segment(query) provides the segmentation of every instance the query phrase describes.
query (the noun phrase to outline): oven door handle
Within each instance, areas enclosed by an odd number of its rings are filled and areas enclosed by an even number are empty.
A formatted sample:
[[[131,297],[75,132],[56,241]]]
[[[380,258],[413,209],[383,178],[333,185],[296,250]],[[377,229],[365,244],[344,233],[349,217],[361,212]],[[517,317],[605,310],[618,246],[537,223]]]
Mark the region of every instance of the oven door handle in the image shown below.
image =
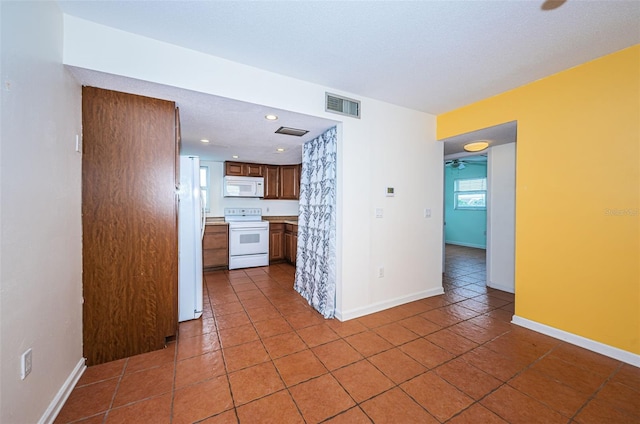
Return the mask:
[[[264,231],[268,231],[268,229],[263,227],[249,227],[235,228],[231,227],[230,230],[230,231],[235,232],[249,232]]]

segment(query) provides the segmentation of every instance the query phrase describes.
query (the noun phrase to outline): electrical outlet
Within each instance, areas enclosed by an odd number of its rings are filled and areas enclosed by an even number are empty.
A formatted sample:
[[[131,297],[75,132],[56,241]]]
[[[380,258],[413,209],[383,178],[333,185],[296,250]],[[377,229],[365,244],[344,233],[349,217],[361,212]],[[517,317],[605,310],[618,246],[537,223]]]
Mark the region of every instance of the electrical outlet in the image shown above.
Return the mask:
[[[430,218],[431,216],[431,209],[429,208],[425,208],[424,211],[424,217],[426,218]]]
[[[380,278],[384,277],[384,267],[382,266],[381,265],[378,269],[378,278]]]
[[[24,352],[21,357],[21,379],[23,380],[31,373],[32,367],[32,349],[30,348]]]

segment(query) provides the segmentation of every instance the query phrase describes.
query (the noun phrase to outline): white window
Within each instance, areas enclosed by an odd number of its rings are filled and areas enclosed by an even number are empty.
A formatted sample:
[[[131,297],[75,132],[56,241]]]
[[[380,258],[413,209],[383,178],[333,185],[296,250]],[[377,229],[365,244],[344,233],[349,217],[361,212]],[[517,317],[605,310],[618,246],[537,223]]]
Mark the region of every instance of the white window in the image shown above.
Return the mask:
[[[203,201],[205,212],[210,212],[210,198],[209,193],[210,195],[209,184],[209,166],[200,166],[200,186],[201,194]]]
[[[454,180],[454,209],[473,210],[486,210],[486,178],[474,178],[470,179],[458,179]]]

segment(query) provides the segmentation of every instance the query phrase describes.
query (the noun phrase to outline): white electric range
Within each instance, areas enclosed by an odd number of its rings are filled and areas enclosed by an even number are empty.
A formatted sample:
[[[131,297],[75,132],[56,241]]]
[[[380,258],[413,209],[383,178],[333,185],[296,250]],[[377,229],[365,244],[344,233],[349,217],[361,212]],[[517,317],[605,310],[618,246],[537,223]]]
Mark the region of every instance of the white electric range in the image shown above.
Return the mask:
[[[225,222],[229,223],[229,270],[235,269],[262,266],[268,266],[269,262],[269,222],[262,220],[262,208],[224,208],[224,214]]]

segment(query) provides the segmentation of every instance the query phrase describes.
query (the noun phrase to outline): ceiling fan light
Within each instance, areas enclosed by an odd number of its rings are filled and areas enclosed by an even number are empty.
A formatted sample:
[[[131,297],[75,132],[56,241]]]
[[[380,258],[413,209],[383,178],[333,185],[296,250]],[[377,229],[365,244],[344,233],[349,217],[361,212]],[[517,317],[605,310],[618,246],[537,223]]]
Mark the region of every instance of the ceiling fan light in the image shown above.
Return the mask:
[[[479,140],[481,141],[477,141],[464,145],[464,150],[470,152],[478,152],[484,150],[489,146],[489,142],[484,140]]]

